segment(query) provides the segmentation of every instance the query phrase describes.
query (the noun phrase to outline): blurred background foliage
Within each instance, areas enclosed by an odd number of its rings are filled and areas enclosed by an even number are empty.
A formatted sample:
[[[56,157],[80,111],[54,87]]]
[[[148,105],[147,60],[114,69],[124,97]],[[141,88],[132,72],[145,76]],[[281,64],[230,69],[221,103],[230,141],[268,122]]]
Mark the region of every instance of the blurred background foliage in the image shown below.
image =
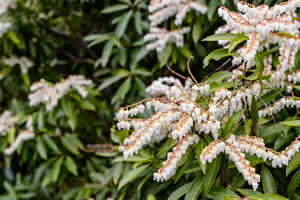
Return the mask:
[[[0,40],[1,59],[12,56],[25,56],[35,64],[27,74],[22,74],[20,68],[0,64],[0,72],[2,76],[0,91],[1,112],[11,110],[18,118],[16,127],[12,128],[6,136],[0,138],[0,200],[33,199],[88,199],[92,197],[98,200],[110,197],[114,199],[178,199],[186,194],[185,199],[196,199],[202,191],[210,199],[239,199],[239,196],[262,195],[262,193],[241,189],[245,182],[235,168],[226,168],[225,177],[231,184],[229,188],[221,188],[222,175],[216,176],[225,159],[216,159],[207,171],[209,175],[204,179],[203,166],[200,167],[195,155],[199,158],[199,154],[211,138],[207,138],[189,151],[181,163],[174,180],[163,183],[152,182],[152,175],[160,165],[172,145],[168,139],[161,147],[143,149],[140,154],[122,162],[123,158],[117,153],[109,150],[95,153],[86,149],[87,144],[107,144],[106,149],[114,149],[129,133],[125,131],[121,132],[115,130],[114,121],[114,113],[120,106],[133,103],[146,97],[145,87],[159,77],[172,74],[165,67],[167,61],[174,70],[187,75],[186,66],[187,61],[192,55],[191,70],[199,81],[227,61],[226,58],[219,61],[211,61],[209,67],[203,68],[202,60],[211,52],[219,47],[216,42],[200,42],[204,37],[212,35],[217,28],[224,23],[215,12],[220,5],[235,9],[233,0],[199,0],[209,8],[207,14],[203,15],[190,12],[183,25],[191,27],[191,32],[185,36],[185,44],[183,48],[178,48],[174,45],[168,45],[160,55],[146,49],[142,36],[149,31],[148,10],[150,0],[18,0],[15,6],[3,17],[14,25]],[[89,96],[83,100],[80,95],[72,90],[51,112],[47,112],[44,105],[29,107],[28,100],[31,84],[42,78],[54,84],[72,74],[81,74],[95,83],[88,88]],[[4,156],[1,152],[13,142],[17,131],[23,127],[24,122],[29,116],[33,117],[36,138],[25,143],[12,156]],[[278,129],[261,124],[261,133],[278,148],[291,141],[294,134],[299,135],[299,129],[286,130],[284,137],[279,134]],[[269,169],[260,164],[269,177],[266,181],[274,181],[272,174],[276,179],[276,184],[300,180],[299,169],[292,179],[286,180],[281,169]],[[256,0],[256,4],[266,3],[270,5],[280,2],[275,0]],[[297,155],[296,163],[289,173],[299,166],[300,154]],[[174,29],[175,24],[164,24],[167,28]],[[278,193],[284,193],[285,188],[278,188]],[[253,159],[253,165],[258,165],[260,161]],[[299,200],[300,193],[295,194]]]

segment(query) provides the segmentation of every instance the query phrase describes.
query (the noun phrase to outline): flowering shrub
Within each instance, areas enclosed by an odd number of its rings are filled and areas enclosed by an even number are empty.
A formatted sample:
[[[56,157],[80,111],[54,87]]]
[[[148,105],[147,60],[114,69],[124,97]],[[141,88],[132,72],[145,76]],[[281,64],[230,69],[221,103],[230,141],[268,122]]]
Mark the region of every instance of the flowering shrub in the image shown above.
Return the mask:
[[[298,199],[300,195],[299,189],[299,85],[299,0],[280,1],[264,0],[241,2],[234,0],[119,0],[115,1],[75,0],[46,1],[32,0],[0,0],[0,117],[0,200],[31,199],[96,199],[171,199]]]
[[[299,30],[299,23],[295,12],[300,2],[295,0],[290,0],[270,8],[266,5],[256,6],[241,1],[237,3],[238,12],[233,12],[224,7],[219,8],[218,13],[227,23],[216,31],[217,35],[211,36],[205,40],[217,40],[225,38],[219,43],[231,51],[240,43],[246,41],[246,45],[240,45],[232,61],[233,66],[239,66],[231,72],[217,72],[204,82],[198,83],[194,76],[190,74],[193,80],[180,76],[186,80],[184,87],[179,80],[172,77],[165,77],[153,82],[145,91],[154,98],[146,99],[132,105],[120,108],[116,115],[118,129],[134,129],[119,148],[126,160],[136,154],[145,146],[164,141],[166,137],[172,139],[171,146],[175,145],[157,172],[153,174],[153,179],[157,181],[167,181],[176,174],[177,169],[184,156],[188,152],[189,146],[196,146],[196,156],[205,175],[203,179],[197,182],[198,191],[203,186],[205,195],[209,192],[220,167],[220,153],[225,152],[236,166],[237,170],[254,190],[258,189],[261,176],[257,174],[255,169],[247,159],[245,153],[262,159],[259,163],[264,163],[274,168],[288,165],[300,148],[299,137],[291,136],[296,139],[281,152],[266,147],[263,134],[258,132],[259,124],[264,120],[268,121],[281,131],[276,118],[274,115],[287,108],[292,111],[300,108],[299,98],[295,96],[294,89],[300,80],[300,73],[295,66],[295,57],[300,45]],[[276,185],[268,168],[262,167],[263,192],[277,193]],[[295,121],[288,119],[281,123],[287,126],[300,126],[297,114],[293,117]],[[274,54],[270,49],[274,45],[279,45],[279,55],[277,64],[273,66]],[[205,168],[206,162],[211,163],[217,156],[219,160],[213,163],[214,174],[208,172]],[[131,118],[142,114],[147,110],[154,113],[148,118]],[[169,13],[164,15],[167,19],[174,11],[167,5],[165,9],[170,9]],[[295,186],[289,186],[289,196],[294,196],[291,192]],[[246,131],[237,131],[243,123]],[[198,143],[200,141],[208,142],[207,146]],[[268,180],[273,183],[270,188],[267,184]],[[243,195],[248,196],[249,194],[239,191]],[[227,49],[224,56],[229,56],[228,51]],[[266,178],[265,172],[272,177]],[[209,55],[214,59],[218,55]],[[235,39],[229,40],[225,39],[226,37]],[[210,133],[214,141],[208,136]],[[206,184],[207,179],[212,181]],[[223,161],[225,165],[229,161]],[[285,142],[280,146],[288,144]],[[179,180],[176,176],[175,182]],[[265,117],[270,117],[269,121]]]

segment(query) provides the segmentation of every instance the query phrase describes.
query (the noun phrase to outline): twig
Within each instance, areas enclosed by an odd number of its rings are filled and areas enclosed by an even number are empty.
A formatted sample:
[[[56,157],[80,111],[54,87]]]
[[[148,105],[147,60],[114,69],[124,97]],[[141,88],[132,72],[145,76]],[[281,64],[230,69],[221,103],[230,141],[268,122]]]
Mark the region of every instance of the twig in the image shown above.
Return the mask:
[[[193,75],[190,68],[190,61],[192,57],[191,56],[188,60],[187,64],[187,68],[190,75],[193,80],[197,85],[198,83],[198,82]]]
[[[171,69],[169,65],[168,64],[167,62],[166,65],[169,71],[170,71],[179,77],[185,80],[187,79],[187,78],[180,74]]]

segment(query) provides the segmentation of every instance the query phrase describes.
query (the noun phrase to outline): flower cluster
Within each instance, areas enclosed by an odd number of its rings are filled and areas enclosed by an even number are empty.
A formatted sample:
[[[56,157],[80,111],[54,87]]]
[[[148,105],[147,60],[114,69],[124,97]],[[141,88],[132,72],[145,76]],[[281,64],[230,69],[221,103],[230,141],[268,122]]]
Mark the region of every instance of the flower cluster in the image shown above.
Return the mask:
[[[46,107],[48,111],[53,109],[58,103],[59,99],[61,98],[72,88],[78,91],[80,95],[84,98],[86,97],[88,93],[85,87],[91,85],[92,81],[87,79],[80,75],[71,75],[65,80],[55,84],[56,85],[51,85],[44,80],[43,79],[40,81],[35,83],[31,86],[31,90],[32,92],[29,96],[30,103],[29,101],[30,106],[33,106],[38,104],[42,102],[46,102]]]
[[[274,43],[278,43],[280,47],[280,63],[277,70],[283,73],[292,69],[296,52],[300,45],[299,30],[299,22],[294,18],[296,9],[300,4],[298,0],[290,0],[269,8],[267,5],[261,5],[257,7],[242,1],[238,2],[237,7],[241,13],[231,11],[224,7],[218,8],[219,15],[228,23],[220,28],[215,33],[223,33],[227,32],[236,33],[245,33],[249,38],[245,47],[240,48],[238,53],[240,54],[242,59],[246,62],[248,68],[255,66],[254,58],[257,51],[261,51],[264,49],[268,49],[270,44]],[[226,45],[229,41],[222,41],[222,44]],[[235,58],[233,65],[237,63]]]
[[[230,138],[224,141],[220,140],[216,140],[207,146],[203,151],[200,156],[201,161],[204,165],[207,162],[211,162],[220,153],[224,152],[229,155],[229,159],[233,161],[237,167],[238,170],[244,177],[253,188],[255,190],[257,189],[260,179],[259,175],[255,173],[255,169],[250,165],[249,161],[247,161],[243,152],[248,153],[251,155],[255,155],[264,159],[264,161],[269,160],[272,162],[272,167],[281,167],[288,164],[294,154],[299,151],[300,147],[300,141],[298,140],[300,137],[297,137],[295,141],[283,151],[280,153],[266,147],[262,139],[254,136],[240,136],[236,137],[232,135]]]
[[[34,133],[32,122],[32,117],[31,117],[27,120],[26,125],[26,130],[20,132],[15,140],[4,152],[6,155],[10,155],[14,153],[22,143],[24,141],[30,140],[30,139],[34,138],[35,134]]]
[[[16,2],[16,0],[1,0],[0,5],[0,15],[3,15],[7,10],[10,6]],[[8,30],[11,26],[11,23],[9,22],[4,21],[0,21],[0,37],[2,37]]]
[[[175,25],[181,25],[186,15],[190,10],[194,10],[203,14],[207,12],[207,7],[198,2],[194,0],[190,1],[182,0],[152,0],[149,7],[149,12],[152,13],[149,17],[151,24],[151,28],[149,33],[145,35],[144,39],[147,41],[152,41],[148,46],[147,44],[147,49],[156,49],[157,52],[161,52],[165,47],[167,43],[175,43],[177,47],[183,47],[183,35],[189,32],[190,28],[186,27],[176,30],[169,30],[162,28],[157,27],[157,26],[171,17],[175,15]]]
[[[226,25],[221,27],[217,32],[242,32],[249,36],[246,47],[241,47],[236,51],[242,56],[235,56],[233,60],[234,65],[240,65],[233,72],[232,77],[224,79],[224,83],[235,82],[234,87],[222,88],[222,84],[217,87],[206,82],[194,84],[190,79],[186,79],[185,85],[173,77],[163,77],[153,82],[145,91],[154,98],[143,100],[135,104],[120,108],[116,114],[118,129],[126,129],[133,132],[124,140],[124,144],[118,149],[123,153],[125,159],[139,152],[144,146],[158,142],[168,137],[177,145],[163,163],[161,168],[154,175],[154,179],[158,181],[165,181],[174,175],[178,162],[189,146],[198,142],[202,134],[211,134],[215,140],[205,148],[200,158],[203,163],[210,162],[220,153],[225,152],[234,163],[239,171],[256,191],[261,178],[247,160],[244,153],[248,153],[272,162],[273,167],[287,165],[292,156],[299,150],[300,144],[297,138],[287,149],[280,153],[266,147],[262,138],[249,136],[230,137],[229,139],[220,139],[221,131],[228,120],[237,112],[241,113],[240,121],[250,116],[248,112],[253,100],[260,101],[264,104],[258,112],[259,117],[269,117],[285,108],[300,108],[300,99],[294,96],[293,88],[300,80],[300,72],[295,69],[294,58],[299,46],[297,36],[285,36],[282,31],[292,34],[298,34],[298,24],[295,30],[296,20],[292,17],[295,11],[296,1],[290,0],[284,4],[280,4],[271,8],[265,5],[256,7],[243,2],[238,2],[238,8],[243,14],[233,12],[223,7],[219,8],[219,13],[227,21]],[[273,71],[273,59],[271,52],[263,57],[264,68],[262,74],[265,78],[259,81],[255,79],[243,79],[246,72],[252,73],[255,63],[254,56],[258,50],[269,48],[271,43],[270,36],[279,44],[279,63]],[[274,91],[282,97],[272,102],[264,102],[263,96],[270,93]],[[148,118],[134,118],[147,110],[154,113]],[[162,9],[169,4],[164,5],[156,4],[161,6],[150,8],[153,10]],[[262,28],[264,23],[271,24],[269,28]],[[283,20],[283,25],[275,24]],[[282,91],[286,94],[291,96],[283,96]],[[262,36],[267,32],[269,36]]]
[[[5,113],[4,111],[0,117],[0,136],[5,136],[9,130],[10,128],[14,127],[14,125],[16,121],[16,117],[14,117],[10,111],[5,111]]]
[[[9,65],[9,66],[13,67],[17,65],[19,65],[19,66],[21,69],[22,74],[26,74],[28,72],[29,68],[31,68],[33,65],[33,63],[25,57],[19,57],[13,56],[9,58],[5,58],[3,62],[5,65]]]

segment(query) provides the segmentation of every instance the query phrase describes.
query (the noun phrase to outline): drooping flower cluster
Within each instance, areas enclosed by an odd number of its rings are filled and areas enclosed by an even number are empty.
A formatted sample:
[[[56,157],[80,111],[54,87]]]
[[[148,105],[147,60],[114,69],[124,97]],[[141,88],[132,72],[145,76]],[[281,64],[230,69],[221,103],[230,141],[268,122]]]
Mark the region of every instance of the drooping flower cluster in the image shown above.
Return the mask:
[[[300,72],[295,69],[293,59],[299,48],[291,48],[290,38],[285,36],[276,41],[280,47],[279,51],[280,55],[277,69],[273,70],[272,54],[265,55],[264,59],[263,80],[242,78],[246,72],[253,73],[250,69],[255,65],[254,57],[248,54],[252,52],[256,53],[258,49],[254,43],[258,43],[261,49],[267,47],[268,38],[261,39],[260,32],[256,30],[258,24],[275,16],[278,20],[282,18],[290,18],[286,15],[293,15],[294,11],[289,5],[296,5],[294,1],[289,1],[285,4],[281,4],[270,9],[266,6],[254,7],[241,1],[238,6],[241,11],[248,14],[233,13],[222,6],[219,12],[229,22],[219,32],[233,31],[246,33],[250,38],[246,45],[236,51],[243,56],[235,56],[233,60],[234,65],[240,65],[233,72],[232,77],[225,79],[224,82],[235,82],[234,87],[224,88],[220,85],[216,88],[207,83],[194,84],[189,78],[184,85],[178,80],[172,77],[164,77],[153,82],[145,91],[154,98],[143,100],[135,104],[121,108],[116,114],[118,129],[126,129],[132,131],[131,135],[124,140],[124,144],[119,149],[123,154],[125,159],[135,154],[146,145],[161,141],[168,137],[173,139],[173,143],[177,143],[176,147],[167,155],[167,160],[162,163],[162,167],[154,175],[154,179],[158,181],[166,181],[175,174],[178,162],[189,146],[198,142],[202,134],[211,134],[215,140],[203,152],[200,159],[203,163],[210,162],[220,153],[225,152],[234,163],[239,171],[249,183],[256,190],[260,181],[260,176],[255,173],[255,168],[247,161],[244,153],[255,155],[271,162],[273,167],[287,165],[292,156],[300,149],[299,137],[284,151],[279,153],[265,147],[264,142],[262,138],[246,136],[235,137],[233,136],[228,139],[220,139],[222,127],[234,113],[241,112],[241,119],[245,119],[249,115],[248,111],[252,104],[253,100],[260,101],[264,104],[257,113],[261,117],[269,117],[285,108],[300,108],[300,101],[293,94],[294,85],[300,82]],[[271,28],[270,35],[280,35],[283,29],[289,33],[298,33],[298,24],[295,30],[287,27],[275,29]],[[280,94],[282,98],[265,103],[262,97],[272,91]],[[146,109],[155,112],[149,119],[140,118],[132,118],[144,112]],[[249,30],[243,27],[245,19],[250,24]],[[233,23],[243,23],[239,28]],[[293,41],[297,43],[297,37],[292,36]],[[255,15],[262,15],[255,19],[251,18]],[[291,23],[297,24],[296,20],[291,19]],[[284,96],[279,89],[286,94],[291,96]],[[247,51],[247,55],[242,54]]]
[[[35,83],[31,86],[31,90],[32,92],[29,96],[29,101],[30,106],[33,106],[43,102],[47,103],[46,104],[46,108],[48,111],[53,109],[58,103],[59,99],[61,98],[72,88],[78,91],[79,94],[84,98],[86,97],[88,93],[85,87],[91,85],[92,81],[87,79],[81,75],[71,75],[65,80],[60,82],[55,84],[56,85],[51,85],[44,80],[43,79],[40,81]]]
[[[5,113],[4,111],[0,117],[0,136],[5,136],[9,130],[10,128],[14,127],[14,125],[16,121],[16,117],[14,117],[10,111],[5,111]]]
[[[263,158],[264,161],[269,160],[272,162],[272,167],[282,167],[283,165],[287,166],[292,157],[295,153],[299,151],[300,145],[299,137],[297,137],[295,141],[283,151],[280,153],[266,147],[262,139],[254,136],[240,136],[236,137],[232,135],[230,138],[224,141],[220,140],[216,140],[207,146],[203,151],[200,157],[202,163],[211,162],[219,154],[223,152],[229,155],[229,159],[233,161],[237,167],[238,171],[242,174],[245,180],[247,180],[249,185],[252,185],[254,190],[256,190],[258,186],[260,180],[260,176],[255,173],[255,169],[250,165],[249,161],[247,161],[243,152],[248,153],[252,155],[256,155],[258,157]]]
[[[254,66],[255,66],[254,58],[257,51],[261,51],[269,48],[270,44],[278,43],[280,47],[280,63],[276,70],[283,73],[292,69],[294,65],[295,54],[300,45],[299,28],[299,21],[293,16],[296,16],[295,11],[300,5],[299,0],[289,0],[287,1],[269,8],[266,4],[257,7],[245,2],[241,1],[237,4],[237,8],[241,13],[231,11],[224,7],[219,8],[219,14],[228,23],[220,28],[215,33],[223,33],[227,32],[236,33],[243,33],[249,37],[245,47],[241,47],[237,52],[242,56],[233,60],[233,64],[238,64],[244,60],[245,62],[239,67],[242,68],[246,64],[247,70]],[[220,44],[227,45],[229,41],[221,41]],[[240,70],[235,71],[239,72]]]
[[[16,2],[16,0],[1,0],[0,5],[0,16],[4,14],[10,6]],[[8,30],[11,26],[11,23],[9,22],[4,21],[0,20],[0,37],[2,37]]]
[[[33,65],[33,63],[25,57],[21,57],[11,56],[13,57],[5,58],[3,62],[5,65],[9,65],[9,66],[13,67],[17,65],[19,65],[19,66],[21,70],[22,74],[26,74],[28,72],[29,68],[31,68]]]
[[[149,33],[145,35],[144,39],[147,41],[152,41],[148,46],[147,44],[147,49],[156,49],[157,52],[161,52],[165,47],[167,43],[175,43],[177,47],[183,47],[183,39],[184,35],[190,31],[190,27],[184,27],[180,29],[174,30],[169,30],[162,28],[156,26],[167,20],[171,17],[175,16],[175,25],[181,25],[186,15],[190,10],[194,10],[203,14],[207,12],[207,7],[198,2],[194,0],[190,1],[182,0],[151,0],[149,8],[149,12],[152,13],[149,17],[151,24],[151,28]]]
[[[26,130],[22,131],[18,134],[16,139],[15,140],[8,148],[4,150],[4,152],[6,155],[10,155],[13,154],[24,141],[27,141],[33,138],[34,138],[35,134],[34,133],[32,121],[32,117],[31,117],[27,120],[26,125]]]

